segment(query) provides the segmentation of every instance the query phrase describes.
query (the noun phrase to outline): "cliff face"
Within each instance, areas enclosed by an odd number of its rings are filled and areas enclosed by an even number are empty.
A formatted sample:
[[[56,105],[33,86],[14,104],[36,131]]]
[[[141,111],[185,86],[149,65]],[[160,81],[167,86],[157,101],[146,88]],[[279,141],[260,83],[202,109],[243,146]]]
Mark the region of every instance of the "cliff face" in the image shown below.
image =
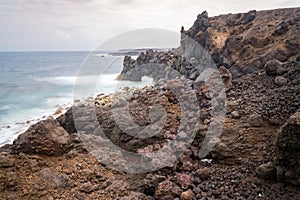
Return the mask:
[[[186,31],[182,28],[181,32],[201,44],[211,55],[214,61],[218,65],[227,65],[234,77],[236,77],[262,69],[265,63],[272,59],[276,59],[282,62],[299,59],[300,40],[299,36],[300,30],[300,8],[292,8],[290,9],[283,9],[263,11],[251,11],[247,13],[230,14],[213,17],[208,17],[206,11],[199,15],[191,28]]]

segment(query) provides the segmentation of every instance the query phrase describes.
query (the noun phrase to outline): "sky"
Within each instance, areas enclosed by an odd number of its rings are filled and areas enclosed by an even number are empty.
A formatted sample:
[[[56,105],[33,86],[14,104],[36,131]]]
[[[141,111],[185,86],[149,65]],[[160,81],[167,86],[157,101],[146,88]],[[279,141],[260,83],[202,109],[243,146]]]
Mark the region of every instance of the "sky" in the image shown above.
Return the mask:
[[[209,0],[205,1],[201,0],[101,0],[0,0],[0,51],[43,51],[84,50],[91,51],[115,36],[122,33],[139,29],[151,28],[167,30],[179,32],[182,25],[187,29],[192,26],[198,14],[205,10],[208,11],[209,16],[215,16],[221,14],[241,12],[246,12],[253,9],[262,10],[289,7],[300,7],[300,0],[253,0],[249,1],[235,0]]]

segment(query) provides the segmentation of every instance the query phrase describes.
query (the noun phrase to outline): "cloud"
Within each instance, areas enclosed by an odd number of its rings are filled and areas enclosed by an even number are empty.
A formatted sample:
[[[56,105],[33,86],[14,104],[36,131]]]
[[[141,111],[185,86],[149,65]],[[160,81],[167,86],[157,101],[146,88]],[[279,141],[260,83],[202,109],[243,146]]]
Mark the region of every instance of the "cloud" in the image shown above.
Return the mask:
[[[0,0],[0,25],[1,29],[0,50],[79,50],[83,49],[90,50],[96,47],[111,37],[123,32],[144,28],[159,28],[166,29],[178,32],[183,24],[187,29],[192,25],[198,14],[207,9],[210,16],[226,13],[244,12],[253,9],[261,10],[282,7],[300,6],[298,1],[294,0],[254,0],[250,1],[230,0],[223,1],[215,0],[206,1],[200,0],[189,0],[185,1],[177,0],[154,0],[150,1],[132,0],[54,0],[50,1],[46,0],[14,0],[6,1]]]

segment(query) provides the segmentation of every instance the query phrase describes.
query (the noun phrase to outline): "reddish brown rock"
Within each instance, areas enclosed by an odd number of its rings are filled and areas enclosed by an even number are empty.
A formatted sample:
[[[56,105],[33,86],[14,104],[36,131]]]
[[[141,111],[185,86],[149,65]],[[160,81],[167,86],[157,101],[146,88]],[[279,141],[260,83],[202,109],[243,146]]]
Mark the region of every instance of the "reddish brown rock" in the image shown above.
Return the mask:
[[[195,194],[190,190],[188,190],[184,192],[180,195],[180,200],[195,200],[196,198],[195,199]]]
[[[14,141],[13,149],[16,153],[21,152],[31,154],[55,155],[61,155],[68,152],[69,146],[71,141],[69,133],[54,120],[44,120],[46,121],[41,121],[36,124],[32,125],[26,132],[22,134]]]
[[[167,180],[160,183],[159,184],[155,192],[155,198],[160,199],[168,200],[172,200],[176,197],[179,197],[181,193],[181,189],[174,183],[168,180]]]

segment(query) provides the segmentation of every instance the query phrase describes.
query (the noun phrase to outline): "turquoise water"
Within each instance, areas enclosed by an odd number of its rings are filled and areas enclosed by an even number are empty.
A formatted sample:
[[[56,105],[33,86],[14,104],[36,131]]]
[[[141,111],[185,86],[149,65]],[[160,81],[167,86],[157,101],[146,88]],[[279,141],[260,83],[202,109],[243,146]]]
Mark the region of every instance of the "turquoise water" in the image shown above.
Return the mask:
[[[73,101],[73,90],[79,70],[83,63],[94,66],[87,71],[82,70],[80,74],[85,77],[87,81],[83,87],[95,87],[95,94],[102,92],[107,93],[113,92],[117,86],[123,85],[138,86],[149,84],[152,80],[147,80],[143,83],[123,82],[122,84],[114,79],[122,68],[123,57],[107,56],[103,57],[102,54],[92,52],[88,58],[89,52],[0,52],[0,70],[1,68],[0,80],[0,146],[11,142],[21,133],[27,129],[30,125],[43,118],[54,113],[58,106],[66,107],[70,106]],[[88,82],[90,76],[100,76],[99,72],[105,70],[101,77],[101,82],[97,84]]]

